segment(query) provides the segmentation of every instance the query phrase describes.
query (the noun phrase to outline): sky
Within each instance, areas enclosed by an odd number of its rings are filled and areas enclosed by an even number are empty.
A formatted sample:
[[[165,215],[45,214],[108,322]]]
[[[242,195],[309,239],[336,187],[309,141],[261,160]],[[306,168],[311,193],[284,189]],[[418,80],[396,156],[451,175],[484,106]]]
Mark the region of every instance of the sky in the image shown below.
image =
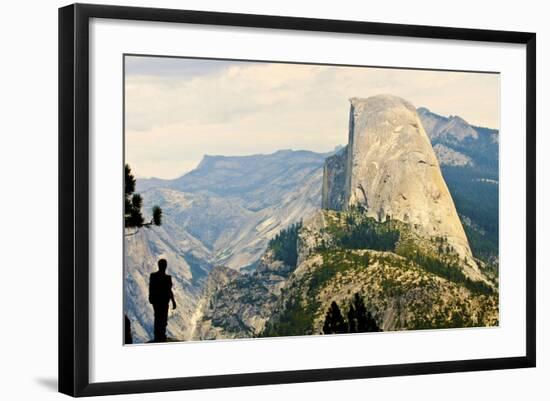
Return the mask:
[[[457,115],[474,125],[499,129],[499,74],[332,66],[153,57],[125,56],[125,157],[136,177],[176,178],[196,167],[204,155],[236,155],[267,154],[282,149],[304,149],[324,153],[348,142],[349,99],[353,97],[367,97],[380,94],[391,94],[404,98],[417,107],[424,107],[444,116]]]

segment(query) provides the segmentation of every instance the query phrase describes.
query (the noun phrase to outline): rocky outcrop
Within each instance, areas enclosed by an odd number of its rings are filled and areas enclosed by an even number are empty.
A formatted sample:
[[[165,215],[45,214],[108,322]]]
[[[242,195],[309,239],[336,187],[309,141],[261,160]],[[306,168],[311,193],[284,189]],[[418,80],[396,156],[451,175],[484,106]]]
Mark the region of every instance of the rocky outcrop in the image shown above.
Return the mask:
[[[453,166],[473,166],[473,162],[470,157],[462,153],[456,151],[442,144],[438,143],[433,148],[439,161],[440,165]]]
[[[261,259],[256,270],[251,274],[243,274],[231,269],[219,266],[214,269],[209,276],[199,306],[196,318],[196,326],[190,339],[204,340],[209,339],[256,337],[261,334],[276,302],[279,298],[288,278],[294,269],[273,258],[272,252],[268,250]]]
[[[473,256],[450,194],[442,175],[435,153],[414,106],[401,98],[389,95],[381,95],[364,99],[358,98],[349,99],[351,103],[349,129],[349,141],[345,158],[345,171],[344,194],[341,202],[324,202],[334,210],[345,210],[353,206],[364,208],[366,213],[381,222],[389,217],[410,224],[416,232],[426,237],[444,237],[464,262],[464,271],[472,279],[483,280]],[[333,166],[339,167],[340,163],[328,162],[325,165],[325,176],[323,182],[327,187],[323,188],[324,200],[338,199],[336,193],[341,191],[340,182],[330,179],[341,175],[341,169],[331,170]]]

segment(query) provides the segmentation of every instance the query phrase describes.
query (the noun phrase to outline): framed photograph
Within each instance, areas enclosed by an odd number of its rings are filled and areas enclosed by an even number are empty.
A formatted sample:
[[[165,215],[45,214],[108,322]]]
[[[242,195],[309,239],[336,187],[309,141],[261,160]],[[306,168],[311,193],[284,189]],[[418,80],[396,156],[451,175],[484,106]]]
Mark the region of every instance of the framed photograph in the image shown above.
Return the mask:
[[[535,33],[530,33],[209,12],[76,4],[59,9],[59,391],[74,396],[85,396],[531,367],[535,366]]]

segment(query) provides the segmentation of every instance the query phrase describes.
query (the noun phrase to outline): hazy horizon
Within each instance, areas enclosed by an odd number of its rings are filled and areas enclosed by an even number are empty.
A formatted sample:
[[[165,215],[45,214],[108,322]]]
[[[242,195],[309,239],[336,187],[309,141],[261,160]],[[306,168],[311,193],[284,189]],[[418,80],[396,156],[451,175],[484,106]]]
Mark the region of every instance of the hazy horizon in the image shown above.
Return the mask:
[[[134,174],[136,178],[141,179],[158,178],[167,180],[179,178],[190,172],[194,170],[198,167],[205,157],[242,157],[263,156],[267,156],[272,155],[276,153],[285,151],[300,152],[313,152],[319,154],[329,153],[334,151],[338,148],[341,148],[345,145],[338,145],[331,149],[324,151],[314,151],[307,149],[279,149],[269,152],[258,153],[244,154],[235,154],[231,155],[223,154],[203,154],[200,160],[198,160],[196,165],[185,171],[180,174],[173,177],[166,178],[155,176],[144,176],[137,174],[133,171],[132,173]],[[126,163],[131,165],[126,159]]]
[[[348,142],[349,97],[367,97],[383,93],[390,93],[410,101],[416,108],[423,107],[443,116],[458,115],[473,125],[499,129],[499,74],[412,70],[365,67],[350,67],[192,59],[126,56],[125,61],[125,158],[137,177],[171,179],[182,176],[196,167],[205,155],[238,156],[273,153],[280,150],[307,150],[320,153],[329,152]]]

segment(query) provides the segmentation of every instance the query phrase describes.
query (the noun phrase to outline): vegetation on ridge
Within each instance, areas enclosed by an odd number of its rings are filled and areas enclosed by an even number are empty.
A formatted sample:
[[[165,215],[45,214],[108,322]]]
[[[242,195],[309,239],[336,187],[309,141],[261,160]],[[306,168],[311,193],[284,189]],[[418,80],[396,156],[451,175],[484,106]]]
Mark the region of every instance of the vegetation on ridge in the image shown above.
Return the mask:
[[[268,246],[273,252],[274,258],[281,261],[287,265],[292,267],[296,267],[298,255],[297,244],[299,229],[300,230],[302,226],[302,221],[291,225],[285,229],[281,230],[274,238],[269,241]]]
[[[493,289],[487,284],[469,279],[461,270],[461,264],[463,263],[444,237],[434,237],[430,240],[423,239],[413,234],[406,223],[394,220],[389,215],[384,222],[378,222],[374,218],[366,216],[360,208],[351,208],[350,210],[341,212],[325,212],[329,224],[327,230],[334,239],[334,247],[346,249],[368,249],[393,252],[408,259],[420,267],[431,273],[461,285],[476,293],[489,294],[493,293]],[[328,249],[327,245],[324,241],[318,249]]]
[[[306,248],[302,249],[307,258],[292,276],[263,332],[262,336],[279,336],[350,332],[356,323],[349,323],[349,318],[357,313],[356,305],[352,306],[356,295],[364,300],[366,309],[379,329],[390,330],[489,326],[498,324],[498,294],[487,284],[469,279],[462,270],[463,262],[444,237],[422,238],[415,234],[407,224],[387,217],[385,221],[379,222],[368,216],[359,207],[344,211],[323,210],[323,228],[305,227],[298,231],[298,235]]]

